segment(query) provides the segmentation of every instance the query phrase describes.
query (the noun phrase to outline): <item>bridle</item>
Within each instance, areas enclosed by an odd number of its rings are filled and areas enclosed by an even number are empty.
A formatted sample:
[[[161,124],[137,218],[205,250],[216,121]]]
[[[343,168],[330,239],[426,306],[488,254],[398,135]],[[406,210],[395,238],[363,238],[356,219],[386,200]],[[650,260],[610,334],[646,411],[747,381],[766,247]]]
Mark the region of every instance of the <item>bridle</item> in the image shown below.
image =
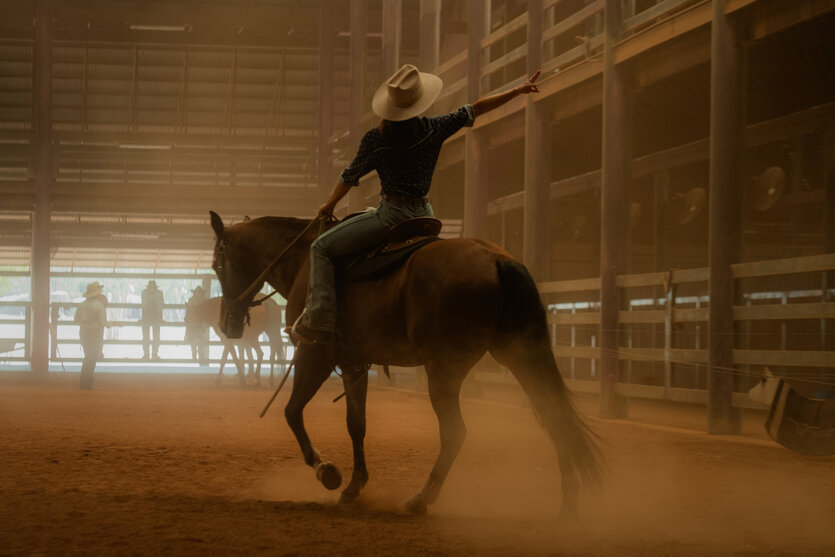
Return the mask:
[[[219,271],[220,265],[214,267],[222,288],[222,296],[228,307],[227,314],[240,312],[244,305],[246,324],[250,324],[249,308],[258,306],[276,294],[277,290],[256,300],[246,301],[259,290],[267,275],[272,269],[302,237],[304,237],[316,222],[320,223],[319,235],[323,232],[326,224],[336,220],[332,215],[323,219],[323,215],[319,214],[310,221],[305,227],[279,254],[275,256],[259,275],[236,298],[232,299],[227,296],[223,287],[224,279]],[[226,244],[224,238],[219,238],[215,250],[216,255],[221,253],[226,260],[225,254]]]

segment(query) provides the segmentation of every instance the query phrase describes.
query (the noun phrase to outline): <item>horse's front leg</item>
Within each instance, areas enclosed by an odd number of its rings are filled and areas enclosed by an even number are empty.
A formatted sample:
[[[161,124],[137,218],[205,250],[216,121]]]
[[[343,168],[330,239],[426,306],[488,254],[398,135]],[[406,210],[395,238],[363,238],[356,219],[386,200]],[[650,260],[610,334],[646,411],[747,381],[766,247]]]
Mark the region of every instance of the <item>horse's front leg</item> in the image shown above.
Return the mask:
[[[367,370],[360,366],[349,373],[343,373],[343,383],[346,395],[346,420],[353,447],[353,470],[350,483],[343,491],[340,498],[341,503],[351,502],[357,498],[368,480],[364,449],[364,439],[366,432],[366,405],[368,378]]]
[[[319,452],[312,445],[304,427],[303,416],[304,408],[331,373],[332,369],[324,350],[306,345],[300,345],[297,351],[292,393],[285,409],[285,417],[301,448],[306,464],[314,468],[318,480],[329,490],[337,489],[341,484],[341,475],[338,469],[330,462],[322,462]]]
[[[239,355],[233,343],[230,347],[230,353],[236,366],[238,372],[239,382],[240,387],[246,387],[246,382],[244,365],[243,356]],[[239,350],[244,350],[246,349],[239,346],[238,347]]]
[[[217,386],[220,386],[222,380],[224,367],[230,350],[229,344],[224,342],[223,347],[223,352],[221,357],[218,375],[215,382]]]
[[[264,354],[262,349],[257,338],[253,347],[255,352],[256,360],[256,366],[254,375],[256,385],[260,386],[261,382],[261,370]]]
[[[426,364],[430,400],[439,422],[441,449],[428,479],[421,491],[407,501],[406,509],[414,513],[425,513],[428,506],[436,501],[450,469],[461,448],[466,435],[466,428],[461,413],[459,401],[460,397],[460,390],[466,371],[446,366]],[[464,366],[464,370],[470,369]]]

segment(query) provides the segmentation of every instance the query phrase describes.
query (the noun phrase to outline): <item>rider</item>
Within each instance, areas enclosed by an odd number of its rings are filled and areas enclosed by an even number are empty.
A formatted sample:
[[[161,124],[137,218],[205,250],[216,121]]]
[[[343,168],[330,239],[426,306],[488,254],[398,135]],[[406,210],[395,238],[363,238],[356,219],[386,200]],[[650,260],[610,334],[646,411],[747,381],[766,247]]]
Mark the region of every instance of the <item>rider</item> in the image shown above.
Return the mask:
[[[310,290],[305,311],[293,327],[291,334],[296,341],[318,344],[327,344],[333,341],[336,319],[336,290],[333,260],[361,252],[381,243],[389,229],[410,218],[434,216],[428,195],[433,173],[443,142],[464,126],[472,126],[476,117],[500,106],[519,95],[538,91],[535,81],[539,76],[539,70],[524,83],[505,92],[482,98],[451,113],[432,117],[419,117],[439,96],[443,81],[435,75],[421,72],[413,65],[405,64],[377,89],[372,100],[372,109],[382,120],[379,127],[370,130],[363,137],[353,162],[342,173],[331,195],[318,211],[321,217],[331,217],[336,205],[365,174],[377,170],[381,183],[381,201],[379,207],[336,225],[318,237],[311,246],[310,265]]]

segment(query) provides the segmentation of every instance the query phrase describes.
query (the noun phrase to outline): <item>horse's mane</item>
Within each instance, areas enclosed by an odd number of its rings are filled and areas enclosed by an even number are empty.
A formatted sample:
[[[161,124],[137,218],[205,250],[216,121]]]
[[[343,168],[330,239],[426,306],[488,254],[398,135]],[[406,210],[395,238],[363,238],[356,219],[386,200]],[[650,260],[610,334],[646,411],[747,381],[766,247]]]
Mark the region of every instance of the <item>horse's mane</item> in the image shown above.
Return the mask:
[[[263,216],[236,224],[229,227],[230,230],[251,231],[257,231],[256,234],[271,238],[279,238],[292,239],[302,231],[311,221],[311,219],[301,219],[292,217],[270,216]]]
[[[311,219],[301,219],[293,217],[269,216],[262,216],[241,224],[247,224],[274,229],[275,228],[294,228],[298,226],[304,226],[308,224]]]

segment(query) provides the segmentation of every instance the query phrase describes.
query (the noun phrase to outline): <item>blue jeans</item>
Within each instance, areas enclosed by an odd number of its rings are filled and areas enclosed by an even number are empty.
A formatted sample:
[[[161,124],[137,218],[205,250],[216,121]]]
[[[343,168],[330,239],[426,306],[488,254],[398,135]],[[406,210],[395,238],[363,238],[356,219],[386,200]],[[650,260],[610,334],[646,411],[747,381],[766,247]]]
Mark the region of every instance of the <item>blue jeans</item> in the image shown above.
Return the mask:
[[[361,253],[382,243],[389,230],[399,223],[415,217],[431,217],[435,215],[429,202],[412,204],[383,200],[377,209],[371,210],[335,226],[318,237],[311,246],[310,285],[305,317],[306,321],[305,325],[311,329],[331,332],[335,331],[337,307],[334,260],[340,258]]]

